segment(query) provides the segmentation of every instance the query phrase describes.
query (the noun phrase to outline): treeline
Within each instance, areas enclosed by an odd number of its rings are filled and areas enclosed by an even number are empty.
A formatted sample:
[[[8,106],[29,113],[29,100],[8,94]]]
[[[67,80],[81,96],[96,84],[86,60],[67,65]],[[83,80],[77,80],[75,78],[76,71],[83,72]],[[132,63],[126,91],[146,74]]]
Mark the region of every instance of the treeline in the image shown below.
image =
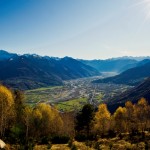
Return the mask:
[[[48,144],[48,142],[65,142],[67,141],[74,136],[74,122],[73,118],[72,113],[59,113],[59,111],[53,107],[52,108],[49,104],[41,103],[40,103],[33,107],[28,105],[25,105],[24,100],[24,96],[22,92],[18,91],[12,91],[5,87],[1,85],[0,88],[0,139],[4,140],[7,143],[14,144],[18,144],[23,146],[27,146],[23,149],[28,149],[28,146],[32,146],[36,143],[43,144]]]
[[[76,135],[81,139],[86,138],[90,138],[105,137],[118,136],[122,133],[129,133],[130,135],[134,135],[146,131],[150,131],[150,106],[147,101],[143,98],[141,98],[138,102],[137,104],[132,104],[132,102],[128,101],[125,103],[125,107],[118,107],[114,113],[112,115],[109,111],[106,104],[100,104],[97,109],[96,112],[94,109],[92,105],[88,104],[84,106],[81,112],[77,115],[76,120],[76,129],[77,133]]]
[[[16,144],[26,146],[24,149],[28,149],[28,147],[33,147],[35,143],[38,144],[63,143],[65,143],[74,138],[79,141],[90,140],[95,140],[101,137],[108,137],[120,135],[122,133],[135,134],[139,132],[150,131],[150,106],[144,98],[140,99],[137,104],[132,104],[130,101],[126,102],[125,107],[119,107],[112,115],[109,111],[106,104],[101,104],[95,109],[92,105],[88,104],[85,105],[80,112],[76,113],[75,112],[65,113],[61,113],[56,109],[49,104],[40,103],[34,106],[25,105],[24,100],[24,96],[22,92],[18,91],[12,91],[5,87],[1,85],[0,88],[0,138],[7,142],[11,144]]]

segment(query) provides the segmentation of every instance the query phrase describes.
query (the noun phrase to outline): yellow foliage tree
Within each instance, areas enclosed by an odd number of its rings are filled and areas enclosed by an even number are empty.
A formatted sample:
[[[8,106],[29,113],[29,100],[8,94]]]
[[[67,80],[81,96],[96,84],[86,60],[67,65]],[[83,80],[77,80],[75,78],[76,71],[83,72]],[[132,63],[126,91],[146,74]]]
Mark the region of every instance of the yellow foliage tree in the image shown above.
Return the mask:
[[[127,130],[129,133],[137,130],[137,128],[136,121],[137,121],[135,112],[134,109],[135,111],[135,106],[133,105],[131,101],[127,101],[125,104],[126,112],[126,116]]]
[[[119,107],[115,112],[113,116],[113,118],[115,122],[115,129],[118,133],[122,133],[126,131],[127,130],[126,119],[127,115],[126,117],[126,110],[127,112],[126,108]]]
[[[94,128],[98,134],[103,134],[109,130],[110,125],[110,121],[111,115],[107,108],[107,105],[105,104],[100,104],[98,108],[98,110],[95,115],[95,120],[94,118],[95,122],[94,120],[95,124],[94,122]]]
[[[73,138],[75,135],[75,127],[74,114],[71,112],[64,112],[66,113],[62,113],[61,116],[64,123],[63,124],[62,134],[66,135]]]
[[[137,120],[138,129],[142,131],[144,131],[146,128],[148,123],[149,117],[149,107],[147,102],[145,98],[141,98],[135,106],[135,112]]]
[[[23,113],[24,111],[23,116],[24,123],[26,127],[26,140],[28,140],[29,132],[29,130],[31,126],[32,110],[32,108],[28,106],[25,107]]]
[[[33,109],[32,114],[32,128],[31,133],[33,137],[39,137],[40,135],[40,131],[38,130],[41,126],[42,120],[42,116],[41,112],[37,109],[35,109],[37,108]]]
[[[7,88],[1,85],[0,86],[0,132],[1,136],[3,136],[5,131],[5,128],[6,130],[8,124],[7,123],[9,119],[12,108],[14,101],[13,95],[11,91]]]
[[[38,110],[41,115],[42,116],[38,116],[41,118],[41,121],[40,130],[43,132],[40,134],[47,135],[51,133],[54,134],[59,131],[61,131],[60,128],[62,127],[63,123],[63,122],[57,110],[56,110],[49,105],[44,103],[41,103],[37,105],[36,109],[38,109]]]

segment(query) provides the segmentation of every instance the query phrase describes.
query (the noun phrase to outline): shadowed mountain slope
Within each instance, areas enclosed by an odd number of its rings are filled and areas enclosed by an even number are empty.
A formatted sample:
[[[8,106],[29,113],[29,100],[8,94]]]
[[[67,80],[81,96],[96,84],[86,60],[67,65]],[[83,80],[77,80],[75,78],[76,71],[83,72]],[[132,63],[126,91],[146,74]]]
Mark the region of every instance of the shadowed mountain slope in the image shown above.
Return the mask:
[[[150,103],[150,76],[149,78],[144,81],[144,82],[137,86],[132,89],[125,92],[120,95],[117,96],[107,102],[108,103],[108,107],[110,111],[111,109],[111,112],[115,111],[115,109],[119,106],[124,106],[125,102],[129,100],[133,102],[133,103],[137,103],[138,100],[143,97],[147,99],[146,100]]]
[[[57,59],[49,57],[43,57],[36,55],[23,55],[19,56],[17,55],[16,57],[12,56],[12,57],[1,60],[0,61],[0,80],[5,84],[15,88],[28,89],[36,88],[45,86],[54,85],[62,85],[64,80],[74,79],[78,78],[87,77],[98,75],[100,74],[97,70],[76,60],[72,58],[66,57],[61,59]]]

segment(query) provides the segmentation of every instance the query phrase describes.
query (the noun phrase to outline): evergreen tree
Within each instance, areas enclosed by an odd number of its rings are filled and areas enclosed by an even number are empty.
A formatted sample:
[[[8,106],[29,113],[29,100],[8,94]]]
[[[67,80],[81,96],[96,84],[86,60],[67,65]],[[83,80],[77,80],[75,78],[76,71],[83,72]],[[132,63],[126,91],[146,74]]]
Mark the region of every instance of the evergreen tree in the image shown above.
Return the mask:
[[[75,128],[77,132],[80,132],[86,134],[87,138],[89,136],[90,130],[91,130],[94,117],[94,109],[93,105],[89,104],[85,104],[87,105],[84,105],[80,113],[77,114],[76,119],[76,124]]]

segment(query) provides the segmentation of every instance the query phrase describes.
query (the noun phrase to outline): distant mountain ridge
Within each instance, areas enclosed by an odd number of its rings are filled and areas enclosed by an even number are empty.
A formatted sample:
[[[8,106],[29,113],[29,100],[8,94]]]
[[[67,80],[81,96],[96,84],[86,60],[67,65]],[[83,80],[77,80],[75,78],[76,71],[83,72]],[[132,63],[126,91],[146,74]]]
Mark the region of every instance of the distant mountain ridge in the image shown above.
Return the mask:
[[[130,59],[138,61],[141,61],[145,59],[150,59],[150,56],[134,56],[136,57],[132,56],[123,56],[121,57],[111,58],[107,60],[113,60],[126,59]]]
[[[119,73],[124,71],[130,68],[132,68],[136,66],[138,62],[137,60],[131,59],[117,58],[119,59],[115,58],[117,59],[113,58],[115,59],[98,60],[79,60],[83,63],[90,66],[95,68],[96,69],[101,72],[115,72]]]
[[[20,55],[12,55],[6,52],[6,53],[8,57],[4,57],[0,54],[0,79],[3,83],[7,85],[15,88],[26,89],[31,89],[45,86],[56,85],[62,85],[64,80],[74,79],[79,78],[100,75],[100,73],[95,69],[76,60],[72,58],[68,57],[63,58],[59,59],[48,57],[43,57],[35,54],[31,55],[30,54]]]
[[[103,79],[100,79],[93,82],[95,83],[111,83],[120,84],[135,85],[139,84],[139,83],[145,79],[145,78],[150,77],[150,60],[146,60],[148,59],[144,60],[138,63],[136,67],[129,69],[125,71],[118,75],[111,77]]]

